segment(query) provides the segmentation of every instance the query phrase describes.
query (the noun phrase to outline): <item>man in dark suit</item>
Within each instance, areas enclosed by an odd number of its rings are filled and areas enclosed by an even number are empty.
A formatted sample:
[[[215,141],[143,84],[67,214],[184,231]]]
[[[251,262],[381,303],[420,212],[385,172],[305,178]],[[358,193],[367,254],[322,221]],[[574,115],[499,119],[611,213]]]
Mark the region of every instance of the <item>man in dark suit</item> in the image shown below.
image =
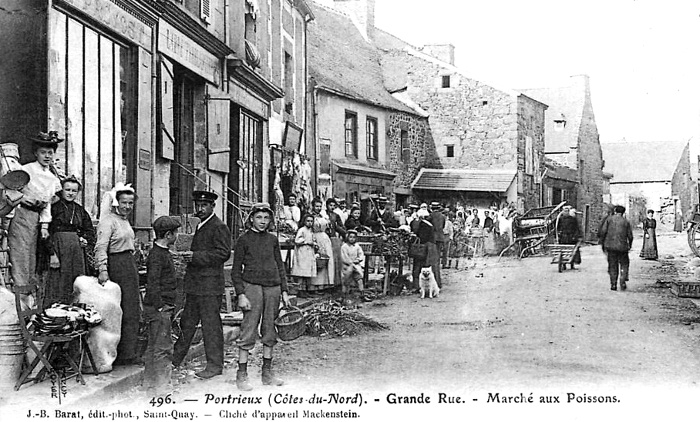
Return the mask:
[[[231,234],[228,228],[213,212],[217,195],[207,191],[193,191],[195,214],[200,220],[192,240],[191,252],[184,279],[184,288],[186,295],[185,307],[180,322],[182,333],[174,346],[173,365],[179,366],[188,352],[197,324],[201,321],[207,364],[204,370],[195,374],[199,378],[208,379],[223,373],[223,328],[220,316],[220,311],[224,290],[224,263],[229,259],[231,252]]]
[[[378,233],[383,232],[388,228],[396,228],[399,226],[398,221],[394,216],[393,212],[387,209],[388,198],[381,196],[376,200],[376,209],[372,210],[366,224],[372,229],[373,233]]]
[[[442,256],[442,251],[444,247],[445,241],[444,229],[446,217],[442,212],[442,205],[438,202],[431,202],[431,212],[429,220],[433,225],[435,234],[435,241],[437,248],[438,252],[438,256]],[[441,278],[439,274],[436,274],[436,281],[438,281],[439,288],[441,286]]]

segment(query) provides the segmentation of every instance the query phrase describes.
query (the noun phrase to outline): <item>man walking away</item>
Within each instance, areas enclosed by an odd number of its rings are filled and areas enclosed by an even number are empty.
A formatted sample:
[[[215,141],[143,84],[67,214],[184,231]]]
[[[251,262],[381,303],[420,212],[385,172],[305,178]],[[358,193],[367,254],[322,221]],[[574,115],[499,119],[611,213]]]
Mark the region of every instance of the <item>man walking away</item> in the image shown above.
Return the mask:
[[[628,253],[632,246],[633,236],[631,225],[623,215],[625,212],[625,208],[619,205],[614,207],[614,213],[603,222],[599,234],[603,250],[607,254],[608,264],[608,271],[610,278],[611,286],[611,290],[617,290],[618,274],[620,281],[620,286],[621,290],[626,290],[626,283],[629,279],[629,258]]]

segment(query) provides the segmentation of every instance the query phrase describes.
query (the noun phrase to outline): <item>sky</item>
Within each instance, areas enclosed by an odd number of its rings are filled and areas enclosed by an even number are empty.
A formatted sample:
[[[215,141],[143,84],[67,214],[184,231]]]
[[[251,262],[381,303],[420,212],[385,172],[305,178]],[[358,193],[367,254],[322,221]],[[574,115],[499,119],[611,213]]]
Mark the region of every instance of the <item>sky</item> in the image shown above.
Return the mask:
[[[700,1],[676,0],[441,0],[376,0],[375,19],[376,26],[416,46],[438,43],[452,43],[455,47],[455,63],[465,75],[496,86],[516,89],[564,86],[571,75],[588,74],[590,81],[592,102],[601,142],[616,142],[623,139],[636,142],[684,142],[700,133]]]

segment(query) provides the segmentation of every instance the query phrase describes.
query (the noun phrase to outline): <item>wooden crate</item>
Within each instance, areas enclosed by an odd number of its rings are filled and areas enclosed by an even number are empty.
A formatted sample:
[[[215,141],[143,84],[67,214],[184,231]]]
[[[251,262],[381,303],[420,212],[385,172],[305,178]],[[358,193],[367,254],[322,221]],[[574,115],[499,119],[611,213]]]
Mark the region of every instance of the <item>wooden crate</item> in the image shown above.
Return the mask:
[[[671,292],[680,297],[696,298],[700,298],[700,282],[685,282],[675,281],[671,283]]]

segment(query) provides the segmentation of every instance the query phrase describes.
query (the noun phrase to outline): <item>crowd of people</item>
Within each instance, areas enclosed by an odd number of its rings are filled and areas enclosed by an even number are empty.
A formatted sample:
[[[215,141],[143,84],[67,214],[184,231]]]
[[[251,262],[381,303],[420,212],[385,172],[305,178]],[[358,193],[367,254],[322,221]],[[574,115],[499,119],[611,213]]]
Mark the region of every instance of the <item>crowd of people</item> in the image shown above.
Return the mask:
[[[293,256],[291,260],[291,274],[300,284],[299,296],[304,297],[323,293],[338,286],[346,293],[350,290],[350,285],[357,287],[363,300],[367,300],[362,282],[365,264],[365,253],[358,244],[358,238],[386,233],[390,230],[403,230],[414,235],[417,243],[427,246],[427,254],[412,259],[413,290],[418,291],[418,275],[422,267],[431,267],[439,286],[441,286],[441,268],[458,267],[459,258],[470,255],[480,246],[469,239],[475,235],[488,241],[501,236],[506,236],[505,245],[510,241],[512,220],[515,213],[515,205],[503,204],[499,207],[495,204],[483,211],[475,207],[449,206],[437,202],[413,204],[393,210],[389,206],[388,198],[381,196],[371,199],[368,207],[363,208],[359,202],[351,203],[349,207],[345,199],[329,198],[325,200],[314,198],[308,210],[298,204],[296,196],[292,194],[288,198],[282,219],[288,230],[296,231]],[[372,256],[367,261],[369,273],[385,273],[384,256]]]

